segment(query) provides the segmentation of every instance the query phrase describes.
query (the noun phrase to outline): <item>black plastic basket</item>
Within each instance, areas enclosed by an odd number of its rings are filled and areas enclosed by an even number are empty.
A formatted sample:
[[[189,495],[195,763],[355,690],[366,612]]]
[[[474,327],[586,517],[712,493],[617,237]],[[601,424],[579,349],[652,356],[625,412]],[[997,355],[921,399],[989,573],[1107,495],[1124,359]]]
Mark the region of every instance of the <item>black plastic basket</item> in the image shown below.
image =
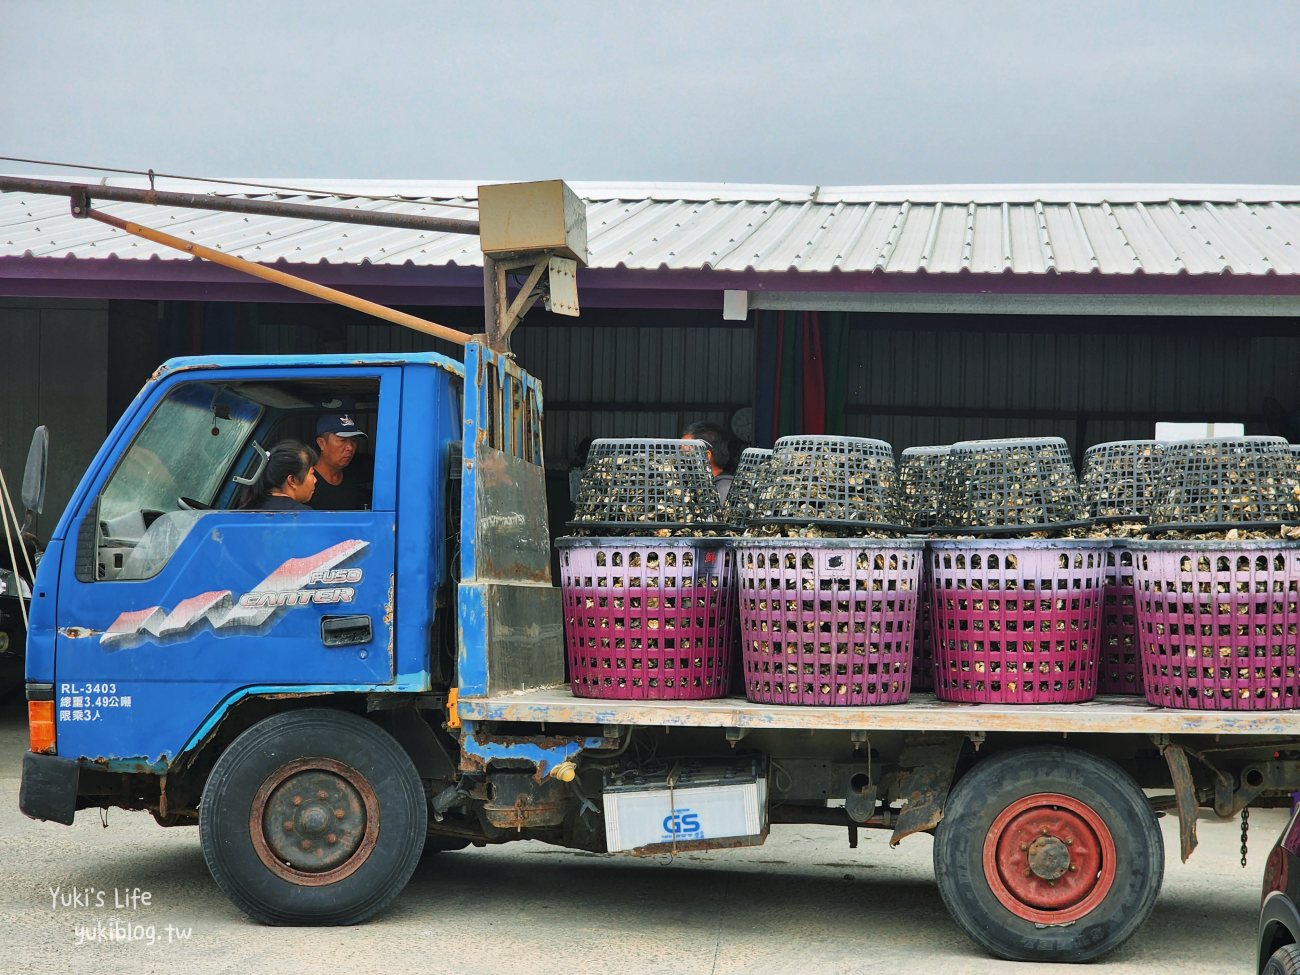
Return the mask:
[[[847,526],[895,531],[903,530],[893,447],[882,441],[864,438],[833,436],[789,436],[777,440],[770,462],[764,468],[756,490],[753,523]]]
[[[1287,441],[1279,437],[1249,436],[1178,441],[1165,444],[1157,476],[1155,499],[1148,531],[1212,531],[1243,527],[1268,528],[1300,522],[1300,503],[1297,499],[1296,460]]]
[[[945,462],[951,448],[944,445],[910,447],[903,450],[899,464],[898,474],[904,522],[910,527],[917,529],[929,529],[939,524],[941,498],[946,486]]]
[[[1102,443],[1092,446],[1085,451],[1082,487],[1091,518],[1097,521],[1148,521],[1154,500],[1155,482],[1164,445],[1154,440],[1131,440]]]
[[[618,530],[629,528],[722,528],[721,505],[708,464],[706,443],[700,440],[644,439],[598,439],[593,442],[581,479],[571,528]]]
[[[1007,534],[1081,526],[1087,523],[1087,512],[1068,448],[1061,438],[1017,438],[1011,439],[962,441],[951,446],[945,465],[946,490],[943,495],[939,519],[943,527],[964,533]]]
[[[751,520],[754,514],[756,489],[763,470],[769,463],[773,450],[764,448],[747,448],[742,453],[737,465],[733,479],[722,508],[722,519],[733,527],[742,528]]]

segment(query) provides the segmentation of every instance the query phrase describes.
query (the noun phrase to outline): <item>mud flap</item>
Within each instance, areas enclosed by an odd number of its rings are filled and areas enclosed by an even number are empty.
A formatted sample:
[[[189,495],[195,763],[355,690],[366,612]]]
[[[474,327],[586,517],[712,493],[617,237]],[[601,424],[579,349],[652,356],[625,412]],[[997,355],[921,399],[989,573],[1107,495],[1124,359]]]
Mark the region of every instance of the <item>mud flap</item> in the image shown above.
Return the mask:
[[[19,810],[30,818],[70,825],[74,822],[79,778],[79,767],[76,761],[55,756],[25,752],[23,759],[19,799]]]
[[[907,740],[898,764],[904,769],[901,793],[905,800],[889,844],[895,846],[909,835],[934,829],[943,818],[943,810],[953,779],[965,738],[962,733],[932,734]]]
[[[1186,862],[1198,844],[1196,832],[1198,804],[1195,787],[1186,752],[1181,746],[1167,742],[1160,749],[1167,763],[1175,795],[1180,827],[1180,852],[1182,861]]]

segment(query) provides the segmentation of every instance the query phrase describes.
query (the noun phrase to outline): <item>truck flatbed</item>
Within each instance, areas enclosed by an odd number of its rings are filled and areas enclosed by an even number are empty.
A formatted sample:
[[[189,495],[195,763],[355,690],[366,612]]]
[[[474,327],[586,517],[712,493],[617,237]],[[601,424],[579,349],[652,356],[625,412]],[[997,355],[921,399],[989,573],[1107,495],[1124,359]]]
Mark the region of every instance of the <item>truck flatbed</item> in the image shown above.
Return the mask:
[[[756,704],[738,697],[700,701],[618,701],[575,697],[566,687],[552,687],[486,697],[459,699],[459,717],[477,721],[528,722],[669,727],[835,730],[1014,732],[1130,734],[1300,736],[1300,711],[1195,711],[1158,708],[1129,696],[1100,696],[1091,702],[1059,705],[990,705],[938,702],[933,694],[915,693],[906,704],[874,707],[805,707]]]

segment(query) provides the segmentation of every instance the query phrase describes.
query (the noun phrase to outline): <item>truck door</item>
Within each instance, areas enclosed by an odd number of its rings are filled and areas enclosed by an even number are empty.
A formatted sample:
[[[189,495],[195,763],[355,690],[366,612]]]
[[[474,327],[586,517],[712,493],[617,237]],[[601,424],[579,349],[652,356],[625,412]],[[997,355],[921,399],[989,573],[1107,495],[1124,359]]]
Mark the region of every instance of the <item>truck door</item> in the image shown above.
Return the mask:
[[[366,376],[320,370],[265,370],[179,371],[163,381],[136,410],[139,421],[125,425],[81,497],[84,510],[72,523],[75,550],[60,565],[55,666],[56,721],[61,755],[146,760],[154,768],[181,750],[199,725],[244,690],[365,689],[393,681],[392,614],[400,370],[376,367]],[[344,412],[363,434],[363,447],[343,474],[369,480],[361,511],[242,510],[234,478],[258,468],[259,450],[286,438],[313,445],[320,417]]]

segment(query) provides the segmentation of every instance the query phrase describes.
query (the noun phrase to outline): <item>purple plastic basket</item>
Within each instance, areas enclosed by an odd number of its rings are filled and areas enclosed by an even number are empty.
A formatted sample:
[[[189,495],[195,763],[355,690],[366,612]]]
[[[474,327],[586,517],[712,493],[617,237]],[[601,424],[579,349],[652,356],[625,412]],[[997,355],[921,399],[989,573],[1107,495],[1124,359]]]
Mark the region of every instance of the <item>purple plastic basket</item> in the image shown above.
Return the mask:
[[[1133,549],[1124,544],[1116,544],[1106,552],[1102,638],[1098,687],[1098,693],[1137,695],[1143,694],[1142,666],[1137,624],[1136,593],[1133,563]]]
[[[694,700],[727,696],[729,690],[734,652],[734,576],[731,553],[722,538],[569,538],[558,539],[566,644],[572,693],[579,697],[615,699]]]
[[[935,632],[933,624],[933,608],[931,598],[933,583],[929,559],[924,557],[921,576],[917,623],[917,633],[914,647],[912,671],[912,691],[934,691],[934,648]]]
[[[1300,708],[1300,545],[1281,541],[1134,542],[1138,619],[1146,700],[1155,705],[1196,710],[1267,710]]]
[[[932,603],[935,632],[935,694],[940,700],[969,703],[1036,704],[1090,701],[1096,694],[1101,631],[1105,553],[1110,542],[1085,540],[984,540],[932,541],[928,558],[933,576]]]
[[[910,690],[920,574],[924,544],[923,540],[740,538],[730,542],[736,554],[745,691],[748,700],[758,703],[815,706],[854,706],[893,704],[905,702]]]

